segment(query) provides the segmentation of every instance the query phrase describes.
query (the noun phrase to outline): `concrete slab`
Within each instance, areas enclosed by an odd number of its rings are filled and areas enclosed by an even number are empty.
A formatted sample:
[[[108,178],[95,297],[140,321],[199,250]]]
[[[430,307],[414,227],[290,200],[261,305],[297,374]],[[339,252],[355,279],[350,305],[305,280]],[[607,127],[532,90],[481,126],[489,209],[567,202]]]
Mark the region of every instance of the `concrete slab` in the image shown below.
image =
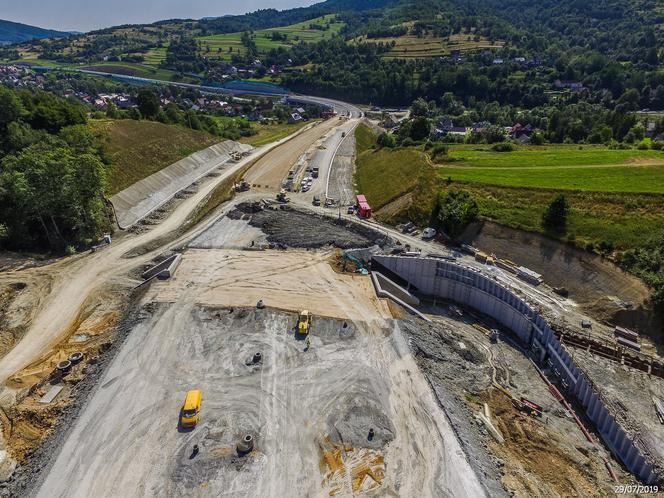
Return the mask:
[[[63,386],[59,385],[54,385],[40,398],[39,403],[48,404],[52,402],[60,393],[63,389]]]

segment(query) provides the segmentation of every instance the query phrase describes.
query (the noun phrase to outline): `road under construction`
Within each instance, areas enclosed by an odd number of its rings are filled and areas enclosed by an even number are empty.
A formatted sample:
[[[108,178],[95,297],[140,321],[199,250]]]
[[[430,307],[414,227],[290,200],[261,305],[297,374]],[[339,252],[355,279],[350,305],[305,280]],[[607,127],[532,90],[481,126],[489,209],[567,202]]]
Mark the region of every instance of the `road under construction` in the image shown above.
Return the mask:
[[[300,97],[335,109],[338,116],[309,126],[285,140],[220,163],[215,174],[196,179],[196,189],[164,207],[160,218],[118,234],[99,250],[39,266],[13,269],[0,273],[0,285],[23,283],[24,331],[0,361],[3,436],[0,454],[0,493],[39,496],[472,496],[605,496],[617,482],[655,482],[660,478],[662,455],[648,453],[652,479],[637,471],[601,437],[602,430],[575,408],[549,364],[539,365],[517,327],[502,322],[469,301],[427,291],[408,273],[390,265],[389,253],[408,244],[411,250],[433,255],[435,264],[452,259],[486,276],[500,288],[511,289],[549,319],[564,316],[574,322],[585,319],[572,303],[546,288],[527,284],[509,272],[369,220],[361,220],[312,203],[312,196],[332,197],[338,206],[352,203],[353,130],[363,115],[357,107],[326,99]],[[664,400],[663,380],[619,362],[620,371],[600,376],[616,360],[592,355],[575,361],[586,366],[588,385],[611,385],[597,394],[629,439],[639,427],[638,451],[664,442],[664,432],[653,413],[615,412],[621,391],[629,389]],[[378,292],[370,276],[349,272],[341,248],[362,248],[385,272],[385,294]],[[250,186],[197,223],[191,221],[219,186],[236,181],[240,174]],[[303,175],[314,166],[320,171],[307,193],[293,192],[288,207],[274,200],[294,168]],[[180,409],[186,392],[201,389],[200,420],[194,429],[179,427]],[[305,309],[312,315],[308,334],[298,333],[298,316]],[[142,272],[169,257],[166,263],[151,273]],[[652,411],[643,400],[638,412]]]

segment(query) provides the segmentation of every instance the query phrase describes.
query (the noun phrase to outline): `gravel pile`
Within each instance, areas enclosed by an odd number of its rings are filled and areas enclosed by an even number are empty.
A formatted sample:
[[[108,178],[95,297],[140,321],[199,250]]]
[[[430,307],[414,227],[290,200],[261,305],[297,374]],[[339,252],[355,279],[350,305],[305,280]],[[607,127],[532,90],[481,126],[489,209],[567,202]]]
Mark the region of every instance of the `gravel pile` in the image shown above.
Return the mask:
[[[241,204],[227,216],[233,219],[245,219],[253,226],[261,229],[267,236],[269,242],[279,247],[306,248],[318,248],[330,245],[343,249],[367,247],[375,245],[384,246],[388,241],[385,235],[370,229],[343,221],[341,223],[326,217],[309,214],[291,209],[285,206],[281,209],[258,209],[250,204]]]

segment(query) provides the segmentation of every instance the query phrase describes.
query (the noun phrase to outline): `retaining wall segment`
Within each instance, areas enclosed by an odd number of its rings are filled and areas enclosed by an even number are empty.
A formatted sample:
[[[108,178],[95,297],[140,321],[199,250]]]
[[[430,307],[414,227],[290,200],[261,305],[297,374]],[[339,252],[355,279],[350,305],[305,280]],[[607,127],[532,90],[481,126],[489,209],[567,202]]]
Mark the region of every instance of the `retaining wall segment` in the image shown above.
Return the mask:
[[[169,279],[174,274],[181,262],[182,254],[178,253],[171,256],[144,272],[142,276],[146,281],[156,277],[161,280]]]
[[[232,141],[225,141],[195,153],[134,184],[126,189],[112,196],[110,200],[115,210],[120,228],[124,229],[128,228],[144,218],[170,200],[179,192],[185,189],[214,170],[228,163],[231,159],[231,154],[236,152],[245,153],[251,150],[251,146]]]
[[[620,425],[588,378],[575,363],[556,337],[546,320],[524,299],[508,288],[476,270],[454,263],[428,258],[416,258],[393,256],[376,256],[372,259],[411,284],[423,295],[440,297],[470,306],[493,318],[506,327],[512,330],[537,358],[540,364],[546,364],[559,379],[564,391],[583,407],[587,416],[595,425],[598,432],[609,449],[634,475],[647,484],[652,484],[663,478],[664,467],[641,444]]]

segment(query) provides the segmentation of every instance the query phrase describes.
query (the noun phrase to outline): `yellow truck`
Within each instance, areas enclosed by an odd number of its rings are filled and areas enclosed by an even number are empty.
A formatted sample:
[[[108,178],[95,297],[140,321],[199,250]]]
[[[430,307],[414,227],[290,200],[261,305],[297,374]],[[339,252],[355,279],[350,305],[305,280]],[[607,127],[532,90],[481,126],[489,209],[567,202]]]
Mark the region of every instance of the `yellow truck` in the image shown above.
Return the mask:
[[[201,400],[202,396],[201,391],[196,389],[197,390],[190,390],[186,395],[182,408],[180,421],[182,427],[194,427],[197,423],[199,419]]]
[[[308,310],[303,310],[299,315],[298,326],[298,330],[299,334],[305,335],[309,333],[312,320],[312,316]]]

